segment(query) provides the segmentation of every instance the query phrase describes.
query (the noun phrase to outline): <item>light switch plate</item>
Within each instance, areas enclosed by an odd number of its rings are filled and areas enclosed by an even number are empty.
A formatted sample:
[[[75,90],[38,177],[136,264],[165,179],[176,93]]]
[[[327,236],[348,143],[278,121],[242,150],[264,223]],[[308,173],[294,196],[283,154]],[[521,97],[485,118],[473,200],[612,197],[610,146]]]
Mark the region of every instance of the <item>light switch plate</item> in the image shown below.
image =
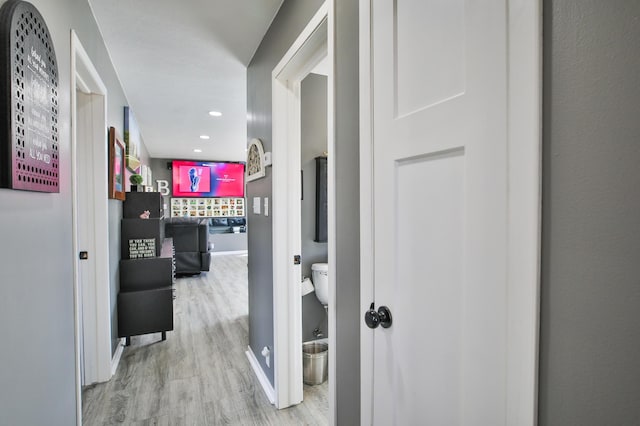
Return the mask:
[[[260,197],[254,197],[253,200],[253,213],[259,215],[261,212],[261,202]]]
[[[272,153],[270,152],[265,152],[264,155],[264,165],[267,166],[271,166],[272,164]]]
[[[265,216],[269,216],[269,201],[268,197],[265,197],[264,200],[264,214]]]

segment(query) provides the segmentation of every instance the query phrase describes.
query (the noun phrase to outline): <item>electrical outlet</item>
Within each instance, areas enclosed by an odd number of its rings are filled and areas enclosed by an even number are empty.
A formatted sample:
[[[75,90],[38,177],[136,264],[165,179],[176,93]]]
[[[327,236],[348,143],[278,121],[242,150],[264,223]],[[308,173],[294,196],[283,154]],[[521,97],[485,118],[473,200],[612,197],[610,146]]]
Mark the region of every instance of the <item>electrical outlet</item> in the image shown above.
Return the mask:
[[[265,362],[267,367],[270,368],[270,348],[267,346],[266,346],[262,349],[261,353],[264,358],[265,356]]]

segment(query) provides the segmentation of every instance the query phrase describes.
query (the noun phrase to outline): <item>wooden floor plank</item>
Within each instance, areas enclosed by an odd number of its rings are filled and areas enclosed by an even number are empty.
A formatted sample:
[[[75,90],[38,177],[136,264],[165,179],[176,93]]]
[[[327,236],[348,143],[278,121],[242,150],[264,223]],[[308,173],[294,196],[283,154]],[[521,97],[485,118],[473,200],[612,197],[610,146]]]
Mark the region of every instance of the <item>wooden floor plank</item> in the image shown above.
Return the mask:
[[[178,279],[176,283],[177,297],[174,304],[175,331],[167,333],[167,341],[160,341],[160,334],[133,337],[131,346],[125,348],[118,370],[110,382],[85,387],[83,394],[83,425],[133,425],[137,426],[194,425],[328,425],[327,383],[317,386],[304,386],[304,403],[284,410],[277,410],[269,403],[244,354],[248,344],[247,257],[235,254],[215,257],[210,272],[197,276]]]

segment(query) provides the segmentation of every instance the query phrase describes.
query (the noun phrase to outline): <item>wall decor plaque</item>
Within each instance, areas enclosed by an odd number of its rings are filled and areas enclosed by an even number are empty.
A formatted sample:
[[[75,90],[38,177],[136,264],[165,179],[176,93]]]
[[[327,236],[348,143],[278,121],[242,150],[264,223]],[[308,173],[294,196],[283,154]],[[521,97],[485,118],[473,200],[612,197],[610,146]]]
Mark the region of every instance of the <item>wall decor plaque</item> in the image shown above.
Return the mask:
[[[247,152],[246,173],[246,183],[263,177],[266,175],[265,166],[263,145],[260,139],[254,138],[250,142]]]
[[[58,70],[53,42],[44,19],[32,4],[21,0],[8,0],[0,9],[0,122],[0,187],[41,192],[59,192],[58,106]]]

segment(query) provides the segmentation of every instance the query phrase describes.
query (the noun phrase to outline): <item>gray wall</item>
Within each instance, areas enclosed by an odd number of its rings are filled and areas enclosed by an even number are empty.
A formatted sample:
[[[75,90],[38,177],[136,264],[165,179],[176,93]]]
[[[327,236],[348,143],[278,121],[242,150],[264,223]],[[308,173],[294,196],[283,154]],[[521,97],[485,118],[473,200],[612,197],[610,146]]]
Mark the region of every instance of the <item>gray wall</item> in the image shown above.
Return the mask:
[[[336,175],[337,263],[334,268],[337,282],[337,349],[336,359],[337,415],[338,424],[350,425],[360,423],[360,370],[359,331],[362,310],[360,306],[359,235],[359,179],[358,28],[358,0],[335,1],[336,21],[335,100]],[[320,5],[321,1],[285,1],[250,64],[248,70],[248,138],[262,138],[266,152],[271,150],[271,71]],[[250,346],[273,384],[273,371],[265,366],[259,353],[263,346],[273,345],[272,278],[272,228],[270,218],[249,213],[249,324]],[[271,196],[271,169],[267,168],[267,178],[248,183],[247,198]]]
[[[327,243],[315,242],[316,206],[316,165],[315,158],[327,151],[327,76],[315,74],[309,74],[301,83],[301,166],[303,173],[303,199],[301,203],[301,221],[302,275],[308,277],[312,277],[311,264],[321,262],[326,263],[328,259],[328,250]],[[328,337],[328,323],[325,309],[316,297],[315,292],[302,297],[302,337],[304,341],[314,340],[313,330],[317,328],[323,333],[324,337]]]
[[[2,329],[3,349],[0,353],[0,425],[75,425],[75,386],[73,289],[71,203],[70,86],[70,30],[74,28],[108,89],[108,122],[122,132],[123,108],[126,101],[86,0],[31,0],[44,17],[52,36],[59,69],[59,110],[60,194],[47,194],[0,189],[0,234],[4,243],[0,247],[0,286],[2,290],[0,301],[0,322]],[[118,225],[121,209],[120,202],[109,201],[110,229]],[[111,266],[113,276],[114,262],[112,258]]]
[[[336,56],[335,71],[335,97],[336,105],[335,114],[336,162],[336,210],[337,220],[336,227],[337,263],[335,268],[337,285],[336,304],[337,318],[336,379],[337,419],[339,425],[353,425],[360,424],[360,326],[365,308],[360,306],[359,231],[359,115],[358,18],[358,0],[335,0],[336,25],[335,52]]]
[[[214,244],[213,252],[215,253],[239,251],[243,251],[247,250],[247,233],[219,233],[221,234],[211,233],[208,240]],[[212,266],[215,267],[215,262]]]
[[[539,425],[623,425],[640,424],[640,215],[640,56],[640,3],[636,0],[617,0],[608,2],[576,0],[545,0],[544,6],[544,106],[542,307],[541,318]]]
[[[108,200],[108,207],[109,257],[109,274],[111,329],[111,352],[113,357],[117,349],[119,341],[118,334],[117,297],[119,290],[119,262],[121,254],[120,251],[120,227],[122,215],[122,202],[118,200]]]
[[[250,63],[247,70],[248,118],[248,139],[258,138],[262,140],[265,152],[272,150],[272,132],[271,119],[272,115],[271,72],[321,5],[322,0],[285,0]],[[249,335],[249,344],[269,380],[273,385],[274,375],[273,369],[266,366],[260,353],[263,347],[267,346],[273,349],[273,306],[272,229],[271,216],[257,215],[252,213],[252,197],[272,198],[272,180],[271,167],[266,167],[266,177],[247,183],[248,212],[247,219],[249,228],[248,237],[249,256],[248,261]]]
[[[164,159],[152,158],[150,163],[152,174],[154,189],[157,190],[157,180],[164,180],[168,181],[170,194],[171,194],[172,175],[172,171],[167,168],[167,163],[169,163],[173,160],[169,159]],[[165,217],[170,217],[170,203],[171,195],[163,196],[164,204],[167,208],[164,213],[165,213]]]

